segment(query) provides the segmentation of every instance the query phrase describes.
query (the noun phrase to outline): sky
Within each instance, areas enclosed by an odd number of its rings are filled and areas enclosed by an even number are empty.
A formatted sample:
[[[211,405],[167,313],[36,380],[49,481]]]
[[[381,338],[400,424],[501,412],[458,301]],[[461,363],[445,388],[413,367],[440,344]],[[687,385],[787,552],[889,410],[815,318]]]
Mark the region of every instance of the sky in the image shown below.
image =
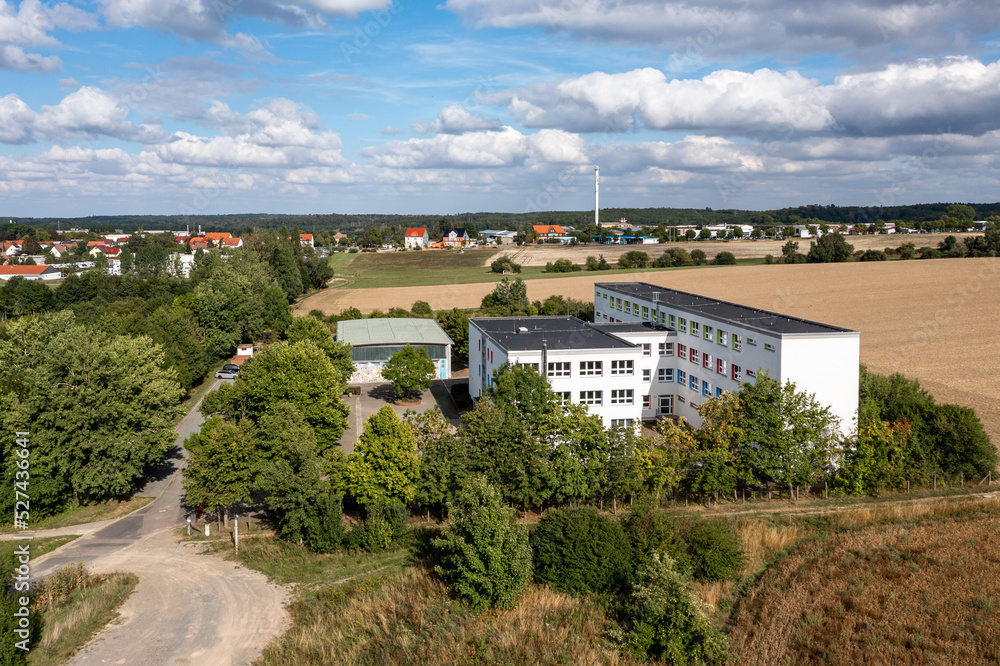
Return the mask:
[[[444,0],[100,0],[57,2],[0,0],[0,215],[34,217],[136,214],[528,212],[593,209],[595,165],[601,168],[601,207],[680,207],[759,210],[809,204],[874,206],[930,202],[994,202],[1000,198],[1000,15],[995,0]]]

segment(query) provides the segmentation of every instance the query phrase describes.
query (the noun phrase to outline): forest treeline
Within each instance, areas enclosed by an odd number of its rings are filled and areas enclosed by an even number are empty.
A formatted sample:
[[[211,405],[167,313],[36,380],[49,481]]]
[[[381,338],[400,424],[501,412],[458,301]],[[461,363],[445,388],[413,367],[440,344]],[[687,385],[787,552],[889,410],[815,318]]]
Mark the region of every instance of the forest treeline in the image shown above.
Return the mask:
[[[194,216],[168,215],[96,216],[76,218],[8,218],[14,221],[50,230],[83,227],[99,233],[108,233],[118,229],[129,232],[142,228],[148,230],[178,230],[189,226],[193,232],[200,225],[207,231],[227,231],[237,234],[254,227],[269,229],[297,225],[306,233],[324,230],[357,233],[371,227],[422,227],[451,226],[479,230],[493,228],[512,228],[535,224],[562,224],[580,227],[593,222],[593,210],[585,211],[543,211],[527,213],[471,212],[449,215],[350,214],[283,215],[275,214],[239,214]],[[800,219],[812,219],[831,224],[873,223],[877,220],[900,220],[906,224],[948,218],[950,202],[935,203],[878,207],[823,205],[808,205],[763,211],[728,209],[723,210],[684,208],[603,208],[600,213],[601,223],[617,223],[621,218],[636,226],[740,224],[793,224]],[[978,220],[1000,214],[1000,202],[971,204]]]

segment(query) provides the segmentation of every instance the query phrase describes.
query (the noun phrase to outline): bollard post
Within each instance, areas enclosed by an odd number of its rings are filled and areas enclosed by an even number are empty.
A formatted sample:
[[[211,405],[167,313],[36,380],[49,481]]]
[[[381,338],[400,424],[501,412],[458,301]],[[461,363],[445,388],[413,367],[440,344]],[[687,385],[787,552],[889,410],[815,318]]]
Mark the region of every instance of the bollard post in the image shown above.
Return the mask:
[[[210,523],[206,522],[205,525],[205,536],[208,537],[210,536]]]

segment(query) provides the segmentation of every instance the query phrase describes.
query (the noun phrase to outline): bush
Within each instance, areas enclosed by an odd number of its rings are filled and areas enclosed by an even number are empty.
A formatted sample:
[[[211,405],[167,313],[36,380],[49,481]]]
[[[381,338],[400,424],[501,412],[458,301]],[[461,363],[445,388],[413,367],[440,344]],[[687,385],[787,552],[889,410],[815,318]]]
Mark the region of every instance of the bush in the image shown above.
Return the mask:
[[[679,537],[676,525],[665,512],[656,507],[651,500],[643,499],[635,502],[631,507],[628,514],[622,521],[622,526],[630,542],[636,569],[651,562],[653,552],[667,554],[675,561],[677,570],[682,573],[690,573],[691,561],[687,553],[687,544]]]
[[[572,272],[581,270],[580,266],[576,265],[570,259],[560,259],[553,262],[548,262],[546,265],[545,272],[554,273]]]
[[[764,259],[765,260],[765,264],[770,265],[775,263],[775,260],[773,255],[769,254],[767,254]]]
[[[632,573],[631,547],[620,524],[590,507],[578,507],[551,511],[544,516],[531,536],[531,541],[536,581],[549,584],[553,587],[571,593],[616,591],[626,588]]]
[[[505,254],[500,256],[491,263],[491,272],[501,274],[520,273],[522,268],[521,264],[514,263],[511,259],[510,256]]]
[[[348,545],[351,550],[364,550],[372,553],[384,551],[391,546],[393,529],[386,519],[379,515],[367,517],[360,525],[352,529],[348,538]]]
[[[426,301],[418,300],[411,305],[411,313],[416,316],[421,317],[428,317],[432,316],[433,312],[430,306]]]
[[[330,553],[339,550],[345,542],[346,535],[342,520],[343,513],[340,498],[328,493],[320,498],[317,503],[316,512],[307,528],[306,543],[311,550],[322,553]]]
[[[450,586],[453,592],[476,610],[491,608],[512,608],[531,577],[531,553],[526,532],[523,527],[517,525],[515,511],[504,504],[500,495],[484,478],[476,478],[464,488],[454,503],[449,503],[450,525],[442,537],[433,540],[433,545],[440,550],[441,564],[434,569]]]
[[[733,580],[737,577],[744,563],[744,557],[735,533],[728,525],[719,521],[706,521],[695,523],[691,528],[689,538],[689,550],[691,557],[693,577],[700,581]]]
[[[313,317],[321,321],[326,322],[326,314],[321,310],[317,309],[313,309],[309,311],[308,315]]]
[[[645,252],[636,250],[632,250],[622,255],[618,261],[618,267],[624,269],[648,268],[650,262],[649,255]]]
[[[703,250],[699,249],[694,249],[690,254],[691,259],[694,265],[701,265],[705,263],[707,258],[706,254]]]
[[[714,265],[736,265],[737,262],[734,254],[730,252],[724,251],[718,253],[715,257],[713,261]]]
[[[632,594],[625,605],[626,625],[627,630],[623,641],[636,658],[648,657],[671,664],[726,663],[728,648],[726,640],[712,625],[703,612],[700,603],[668,555],[655,554],[649,564],[640,569]]]
[[[860,258],[860,261],[864,262],[877,261],[885,261],[887,258],[883,252],[875,249],[870,249],[865,251]]]

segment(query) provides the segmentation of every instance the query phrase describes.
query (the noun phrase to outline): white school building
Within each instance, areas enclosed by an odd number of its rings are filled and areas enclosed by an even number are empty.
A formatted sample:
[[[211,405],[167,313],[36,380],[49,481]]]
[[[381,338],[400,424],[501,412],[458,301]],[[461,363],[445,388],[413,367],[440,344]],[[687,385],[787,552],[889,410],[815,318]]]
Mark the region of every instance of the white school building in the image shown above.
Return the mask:
[[[564,400],[585,404],[609,426],[654,420],[663,415],[682,416],[695,427],[702,423],[696,407],[707,398],[738,390],[741,382],[753,381],[765,370],[774,380],[794,382],[799,390],[813,394],[839,418],[842,433],[849,434],[854,428],[858,403],[860,334],[855,331],[644,283],[595,283],[595,323],[591,324],[572,317],[470,318],[469,354],[470,394],[478,400],[488,387],[495,369],[504,363],[531,364],[545,371],[553,390]]]

